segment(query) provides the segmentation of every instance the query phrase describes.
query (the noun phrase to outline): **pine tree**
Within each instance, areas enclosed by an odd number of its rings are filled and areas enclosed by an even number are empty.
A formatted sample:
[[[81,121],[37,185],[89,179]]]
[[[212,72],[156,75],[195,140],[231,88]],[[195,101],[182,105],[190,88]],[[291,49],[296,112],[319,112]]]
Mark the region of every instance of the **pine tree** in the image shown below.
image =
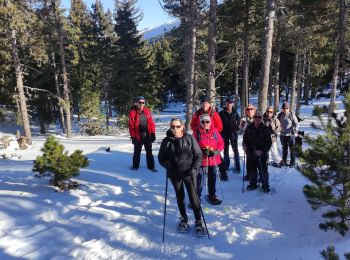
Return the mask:
[[[300,168],[302,173],[311,183],[310,185],[305,185],[303,191],[308,201],[313,209],[323,207],[327,210],[322,216],[327,219],[325,223],[321,223],[319,227],[324,230],[333,229],[343,236],[349,230],[350,212],[350,118],[350,93],[348,93],[344,101],[345,107],[345,114],[341,118],[333,113],[333,118],[336,125],[332,125],[330,121],[325,127],[325,135],[320,135],[314,138],[308,136],[304,137],[311,147],[302,152],[299,151],[303,164]]]
[[[64,146],[58,142],[58,140],[53,136],[49,136],[46,141],[43,148],[40,150],[43,152],[43,156],[38,156],[34,162],[33,169],[34,172],[38,172],[41,176],[45,173],[52,174],[52,182],[54,186],[61,186],[63,181],[67,180],[72,177],[79,175],[80,168],[87,167],[89,163],[88,159],[83,155],[81,150],[76,150],[70,155],[68,155],[68,152],[64,152]]]
[[[339,256],[335,251],[335,250],[334,246],[328,246],[326,250],[322,250],[320,253],[322,257],[326,260],[340,260]]]

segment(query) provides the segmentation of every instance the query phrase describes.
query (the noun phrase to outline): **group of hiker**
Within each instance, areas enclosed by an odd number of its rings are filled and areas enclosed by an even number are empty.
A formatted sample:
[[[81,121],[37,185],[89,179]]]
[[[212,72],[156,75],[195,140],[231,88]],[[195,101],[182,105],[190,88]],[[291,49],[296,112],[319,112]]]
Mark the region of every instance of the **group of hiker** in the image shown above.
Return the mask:
[[[216,195],[216,187],[217,175],[223,181],[228,181],[227,173],[230,168],[230,146],[234,155],[234,166],[233,171],[237,173],[241,172],[240,158],[238,146],[238,135],[243,133],[242,149],[243,147],[246,173],[243,179],[250,182],[246,190],[254,190],[258,188],[258,183],[261,182],[262,192],[270,192],[268,168],[270,157],[273,165],[278,167],[287,166],[288,150],[290,154],[290,161],[288,166],[293,167],[295,163],[293,148],[298,131],[298,121],[294,113],[290,112],[290,107],[288,102],[283,103],[281,112],[276,115],[272,107],[268,107],[264,113],[257,111],[253,105],[249,104],[245,110],[245,115],[241,119],[235,108],[235,99],[228,97],[225,101],[225,107],[219,113],[212,107],[208,98],[204,96],[201,100],[201,107],[193,115],[191,122],[192,135],[188,133],[181,118],[172,118],[166,136],[161,143],[158,156],[159,164],[166,169],[166,173],[174,188],[181,217],[178,228],[180,232],[186,232],[188,220],[185,202],[184,185],[186,188],[190,202],[188,206],[193,209],[196,222],[195,233],[200,234],[205,232],[201,218],[201,197],[204,184],[207,190],[206,200],[213,205],[218,205],[222,202]],[[141,149],[145,147],[148,170],[156,171],[152,149],[152,144],[155,140],[155,126],[150,110],[145,106],[146,100],[143,96],[137,97],[137,103],[133,106],[129,116],[129,130],[134,148],[132,170],[137,170],[139,166]],[[277,139],[279,133],[283,152],[281,157],[278,152]]]

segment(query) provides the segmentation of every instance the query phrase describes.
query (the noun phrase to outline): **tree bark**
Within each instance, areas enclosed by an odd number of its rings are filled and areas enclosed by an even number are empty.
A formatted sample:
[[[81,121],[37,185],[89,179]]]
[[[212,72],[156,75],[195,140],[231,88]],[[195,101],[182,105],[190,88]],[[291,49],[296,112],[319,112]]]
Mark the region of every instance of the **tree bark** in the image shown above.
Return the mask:
[[[248,105],[249,101],[249,33],[250,35],[249,28],[250,30],[249,21],[249,14],[250,0],[246,0],[245,5],[245,10],[244,31],[244,41],[243,52],[243,56],[242,71],[243,69],[242,78],[241,100],[241,117],[243,117],[245,111],[245,107]]]
[[[305,52],[302,57],[302,59],[299,63],[299,67],[298,82],[297,94],[296,111],[296,115],[299,115],[301,106],[301,96],[304,86],[305,69],[306,61],[306,57]]]
[[[274,111],[278,111],[279,106],[279,102],[280,84],[279,86],[280,78],[280,37],[278,37],[277,41],[276,50],[276,54],[274,68],[275,75],[274,82]]]
[[[190,129],[190,124],[192,116],[193,104],[194,85],[195,75],[195,63],[196,41],[196,34],[197,12],[197,5],[196,0],[190,0],[189,20],[188,33],[188,49],[187,62],[186,93],[186,129]]]
[[[295,53],[294,55],[293,64],[292,81],[291,95],[290,102],[290,111],[294,111],[295,101],[296,92],[297,82],[297,77],[298,59],[298,53]]]
[[[16,80],[16,84],[19,100],[19,104],[21,115],[24,131],[25,136],[28,144],[32,144],[32,138],[31,134],[29,118],[27,109],[26,98],[24,92],[23,76],[18,53],[17,38],[17,34],[16,30],[12,29],[10,39],[11,37],[11,49],[13,60],[13,65],[15,70]]]
[[[305,82],[304,95],[305,105],[309,105],[309,98],[310,82],[311,64],[311,51],[309,51],[309,53],[306,57],[306,65],[305,78],[306,76]]]
[[[275,0],[267,0],[266,12],[265,23],[265,32],[264,39],[262,45],[262,57],[261,61],[260,82],[259,86],[258,105],[258,110],[262,111],[262,112],[266,110],[267,104],[267,97],[269,82],[270,68],[272,48],[272,41],[274,28],[275,6]]]
[[[61,98],[60,88],[59,83],[59,70],[56,64],[55,58],[55,54],[53,50],[51,50],[51,64],[54,70],[54,76],[56,92],[58,97]],[[65,124],[64,111],[63,104],[60,103],[60,100],[59,103],[60,121],[63,132],[64,133],[66,134],[67,133]]]
[[[206,93],[209,98],[212,105],[215,105],[216,88],[215,85],[215,72],[216,58],[215,60],[216,54],[216,30],[217,14],[216,16],[217,8],[217,0],[210,0],[209,20],[208,41],[208,63],[207,68],[208,78],[207,89]]]
[[[235,67],[235,71],[234,69],[235,77],[235,106],[236,112],[238,107],[239,89],[239,64],[238,47],[238,43],[236,40],[235,49],[236,54]]]
[[[328,117],[331,118],[331,116],[335,109],[335,103],[337,84],[338,73],[340,60],[340,56],[344,46],[344,33],[346,21],[346,13],[345,0],[339,0],[339,16],[337,32],[337,44],[335,52],[334,64],[333,73],[332,85],[332,89],[329,108],[328,113]]]
[[[66,118],[66,120],[67,138],[71,138],[72,134],[71,129],[71,120],[70,103],[70,99],[69,95],[70,93],[68,83],[68,79],[66,65],[65,56],[64,41],[64,37],[62,31],[62,25],[60,15],[57,9],[57,5],[59,8],[59,3],[57,4],[56,0],[51,0],[52,5],[56,23],[56,29],[58,34],[60,47],[60,51],[63,81],[63,94],[65,102],[64,107]]]

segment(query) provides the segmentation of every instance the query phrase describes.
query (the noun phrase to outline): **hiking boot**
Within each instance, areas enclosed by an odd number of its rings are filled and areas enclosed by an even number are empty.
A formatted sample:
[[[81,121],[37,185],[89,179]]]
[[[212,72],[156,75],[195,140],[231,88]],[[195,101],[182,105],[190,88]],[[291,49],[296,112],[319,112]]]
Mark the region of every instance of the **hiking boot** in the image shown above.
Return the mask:
[[[272,190],[267,186],[263,186],[265,187],[262,187],[262,191],[266,193],[268,193]]]
[[[254,190],[258,188],[257,184],[250,184],[247,186],[247,190],[250,191]]]
[[[228,176],[226,172],[221,172],[220,175],[220,180],[223,181],[228,181]]]
[[[180,233],[184,233],[188,232],[188,219],[186,218],[181,218],[180,223],[178,225],[178,230]]]
[[[220,200],[215,196],[217,195],[212,195],[214,196],[208,196],[207,199],[208,202],[213,205],[220,205],[222,202],[222,200]]]

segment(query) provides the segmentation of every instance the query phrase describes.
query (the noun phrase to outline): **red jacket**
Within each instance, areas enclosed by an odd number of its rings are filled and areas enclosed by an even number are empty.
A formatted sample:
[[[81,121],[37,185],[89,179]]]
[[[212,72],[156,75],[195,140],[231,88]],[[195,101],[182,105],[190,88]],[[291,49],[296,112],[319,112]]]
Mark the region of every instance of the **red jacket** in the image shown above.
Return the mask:
[[[138,108],[135,108],[131,110],[129,114],[129,121],[128,123],[129,127],[129,131],[131,138],[134,138],[138,140],[139,141],[141,140],[140,136],[139,125],[139,120],[140,112]],[[148,134],[155,133],[155,124],[153,120],[151,111],[149,109],[145,108],[143,108],[143,112],[147,118],[148,126]]]
[[[221,152],[224,148],[224,143],[222,138],[219,132],[215,127],[211,127],[207,132],[201,127],[200,127],[196,129],[196,130],[193,134],[202,150],[207,148],[208,147],[214,150],[217,150]],[[215,156],[209,156],[209,157],[203,154],[203,156],[202,167],[219,165],[221,162],[221,157],[219,153]],[[208,161],[208,166],[207,164]]]
[[[204,112],[202,108],[193,114],[193,115],[190,126],[191,126],[192,132],[196,132],[195,131],[200,125],[200,116],[205,113],[209,115],[211,119],[211,125],[214,126],[220,133],[223,129],[223,127],[221,119],[218,113],[211,108],[209,108],[209,111],[205,112]]]

